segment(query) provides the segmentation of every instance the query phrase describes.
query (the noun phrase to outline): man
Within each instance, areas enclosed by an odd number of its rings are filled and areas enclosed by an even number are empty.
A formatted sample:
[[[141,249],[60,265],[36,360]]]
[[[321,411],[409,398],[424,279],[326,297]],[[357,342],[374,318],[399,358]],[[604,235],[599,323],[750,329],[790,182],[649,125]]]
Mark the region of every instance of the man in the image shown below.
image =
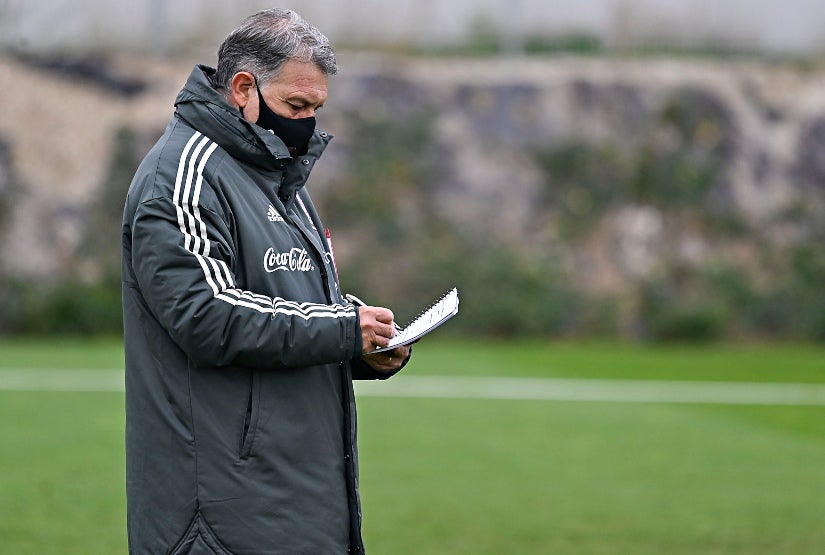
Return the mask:
[[[326,103],[328,78],[338,70],[327,38],[292,11],[272,9],[251,16],[226,38],[219,51],[217,70],[197,65],[176,100],[176,112],[165,132],[137,170],[126,201],[123,229],[123,290],[126,361],[126,459],[129,553],[220,554],[322,554],[363,552],[358,484],[355,410],[352,379],[383,379],[398,371],[410,357],[408,347],[370,354],[393,336],[393,316],[389,309],[348,304],[340,293],[329,237],[304,186],[310,171],[332,137],[315,129],[314,113]]]

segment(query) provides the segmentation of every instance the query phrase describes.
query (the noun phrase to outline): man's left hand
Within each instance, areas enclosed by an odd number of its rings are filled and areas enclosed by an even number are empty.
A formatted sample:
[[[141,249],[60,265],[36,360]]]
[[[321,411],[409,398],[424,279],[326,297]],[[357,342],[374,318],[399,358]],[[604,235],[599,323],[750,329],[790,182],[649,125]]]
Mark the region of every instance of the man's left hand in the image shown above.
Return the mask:
[[[362,358],[372,368],[381,372],[392,372],[397,370],[401,367],[408,357],[410,352],[410,345],[396,347],[394,350],[371,354],[365,354]]]

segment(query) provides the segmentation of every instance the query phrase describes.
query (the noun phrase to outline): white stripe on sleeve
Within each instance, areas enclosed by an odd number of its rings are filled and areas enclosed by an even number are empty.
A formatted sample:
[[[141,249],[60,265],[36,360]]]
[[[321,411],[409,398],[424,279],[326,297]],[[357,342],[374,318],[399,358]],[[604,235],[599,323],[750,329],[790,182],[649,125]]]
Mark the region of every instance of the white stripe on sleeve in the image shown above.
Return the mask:
[[[210,157],[218,145],[200,133],[195,131],[182,152],[176,177],[173,201],[175,206],[179,228],[184,237],[184,247],[195,256],[204,273],[206,281],[212,290],[215,298],[233,305],[247,308],[263,313],[269,313],[286,316],[295,316],[307,320],[314,318],[346,318],[355,316],[355,308],[351,305],[326,305],[314,303],[300,303],[280,298],[274,298],[240,289],[236,287],[230,270],[225,262],[210,257],[210,243],[206,223],[201,216],[199,204],[203,181],[203,171]]]

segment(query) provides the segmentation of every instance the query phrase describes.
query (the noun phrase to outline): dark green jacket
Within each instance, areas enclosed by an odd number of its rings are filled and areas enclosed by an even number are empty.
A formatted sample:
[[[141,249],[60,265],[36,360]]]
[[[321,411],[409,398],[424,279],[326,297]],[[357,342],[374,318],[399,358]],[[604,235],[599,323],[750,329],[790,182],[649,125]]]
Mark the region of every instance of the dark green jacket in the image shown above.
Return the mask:
[[[126,200],[123,224],[123,293],[126,364],[126,465],[129,548],[133,554],[326,554],[364,551],[360,534],[355,411],[352,378],[384,378],[363,363],[357,310],[342,299],[328,237],[304,186],[312,167],[332,137],[316,130],[307,155],[292,160],[282,140],[245,120],[210,85],[211,68],[196,66],[176,100],[176,113],[163,135],[138,168]]]

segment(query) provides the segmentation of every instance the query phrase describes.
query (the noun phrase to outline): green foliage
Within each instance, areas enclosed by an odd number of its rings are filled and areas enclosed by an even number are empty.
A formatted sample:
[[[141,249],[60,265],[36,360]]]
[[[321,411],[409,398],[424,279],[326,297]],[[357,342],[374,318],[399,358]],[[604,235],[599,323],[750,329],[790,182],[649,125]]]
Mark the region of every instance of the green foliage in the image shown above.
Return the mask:
[[[369,291],[370,301],[391,306],[402,321],[446,286],[458,285],[462,299],[462,315],[449,326],[456,331],[493,336],[618,335],[618,299],[601,299],[575,288],[575,279],[553,261],[455,229],[449,221],[440,221],[433,204],[439,156],[433,152],[432,120],[419,107],[415,117],[377,117],[392,110],[378,110],[371,117],[353,116],[352,175],[343,177],[323,200],[322,211],[335,228],[358,229],[359,249],[346,263],[345,288],[358,292]],[[722,238],[747,232],[746,225],[715,200],[725,186],[722,169],[732,149],[730,119],[714,98],[688,89],[674,94],[662,107],[638,142],[621,145],[568,142],[536,150],[533,156],[546,178],[541,200],[562,239],[572,244],[587,237],[609,211],[629,203],[655,205],[663,214],[682,213],[709,233]],[[746,269],[723,265],[706,268],[664,266],[654,281],[642,285],[640,310],[634,315],[645,338],[663,341],[706,341],[751,335],[806,338],[822,337],[821,264],[816,251],[798,256],[785,277],[767,289],[756,289]],[[410,224],[411,211],[427,218]]]
[[[480,19],[475,22],[472,32],[464,42],[452,45],[432,44],[416,49],[427,56],[440,55],[471,57],[486,57],[495,56],[511,50],[532,56],[565,54],[589,56],[594,55],[603,55],[606,51],[604,43],[598,36],[584,32],[574,32],[563,34],[531,33],[521,36],[507,35],[495,29],[490,22]]]
[[[742,223],[723,212],[722,207],[714,198],[723,186],[723,169],[731,154],[731,126],[728,115],[715,97],[692,90],[676,91],[662,106],[657,114],[640,135],[640,139],[622,144],[607,142],[570,141],[535,149],[532,156],[545,176],[544,198],[549,210],[558,215],[562,234],[565,238],[576,238],[591,231],[609,209],[629,202],[655,205],[665,209],[701,209],[704,219],[732,229]]]
[[[775,293],[774,306],[782,309],[784,329],[789,329],[804,337],[825,340],[825,251],[812,245],[794,249],[791,255],[791,274],[784,286]]]
[[[529,54],[555,54],[559,53],[581,55],[595,55],[604,54],[605,50],[604,43],[598,36],[586,33],[569,33],[571,34],[552,36],[531,34],[526,38],[525,45],[525,51]]]
[[[611,206],[615,205],[622,199],[628,172],[627,164],[617,149],[609,145],[591,145],[581,142],[573,142],[551,148],[539,150],[535,153],[535,158],[546,177],[546,186],[543,193],[545,203],[549,211],[559,214],[562,235],[569,238],[578,236],[590,230]]]
[[[396,244],[402,237],[392,200],[428,182],[430,176],[424,155],[431,140],[432,131],[430,118],[424,115],[395,124],[383,119],[367,119],[353,115],[350,121],[353,140],[349,153],[351,164],[351,171],[339,181],[323,200],[324,213],[330,224],[336,227],[360,224],[370,227],[374,234],[383,238],[383,243]]]
[[[444,273],[453,275],[453,279],[459,284],[462,299],[461,319],[467,332],[508,336],[525,335],[546,335],[570,332],[575,328],[577,307],[580,303],[577,295],[551,267],[533,261],[522,259],[512,251],[503,249],[492,249],[469,257],[471,263],[454,265]]]
[[[4,139],[0,136],[0,232],[3,232],[12,213],[16,198],[22,187],[12,165],[11,148]]]
[[[649,337],[660,340],[711,340],[734,337],[778,337],[817,340],[825,340],[825,255],[812,247],[796,249],[789,253],[790,263],[787,274],[769,287],[757,287],[745,271],[724,263],[693,271],[672,268],[642,288],[642,300],[641,317]]]
[[[678,92],[660,109],[658,117],[640,146],[635,158],[635,167],[628,184],[630,196],[635,199],[670,206],[700,206],[712,189],[720,185],[721,172],[729,155],[730,127],[727,114],[716,100],[705,93],[688,90]]]
[[[68,280],[52,285],[19,281],[12,282],[0,291],[0,331],[11,334],[48,335],[112,335],[122,333],[121,290],[119,276],[113,276],[99,283],[86,283]]]
[[[718,171],[714,166],[693,163],[687,154],[680,150],[670,153],[657,152],[651,147],[645,147],[639,154],[637,171],[629,185],[632,196],[640,200],[669,205],[683,204],[694,205],[702,200],[715,181]]]
[[[724,332],[726,325],[726,314],[717,305],[709,304],[693,304],[679,303],[672,305],[660,301],[648,301],[646,322],[654,339],[666,341],[706,341],[719,339]]]
[[[611,210],[628,205],[654,206],[665,218],[674,215],[708,239],[724,241],[735,237],[752,242],[759,238],[746,236],[754,231],[730,203],[726,170],[736,148],[734,120],[722,102],[705,91],[688,88],[673,92],[635,138],[624,143],[575,141],[549,145],[534,151],[534,159],[546,178],[541,199],[546,206],[548,222],[570,248],[588,239]],[[754,269],[724,263],[707,267],[681,265],[663,256],[654,279],[638,284],[640,302],[635,316],[644,336],[655,340],[708,341],[729,337],[760,336],[825,339],[825,253],[814,238],[785,254],[765,244],[766,254],[776,260],[763,265],[775,278],[756,287]],[[813,236],[818,233],[815,223],[808,226]],[[588,299],[584,306],[594,306],[594,300]]]
[[[673,281],[663,280],[657,283],[649,284],[642,290],[641,316],[647,337],[661,341],[708,341],[720,339],[728,327],[728,314],[724,305],[719,303],[715,297],[688,293],[682,288],[676,287]]]

